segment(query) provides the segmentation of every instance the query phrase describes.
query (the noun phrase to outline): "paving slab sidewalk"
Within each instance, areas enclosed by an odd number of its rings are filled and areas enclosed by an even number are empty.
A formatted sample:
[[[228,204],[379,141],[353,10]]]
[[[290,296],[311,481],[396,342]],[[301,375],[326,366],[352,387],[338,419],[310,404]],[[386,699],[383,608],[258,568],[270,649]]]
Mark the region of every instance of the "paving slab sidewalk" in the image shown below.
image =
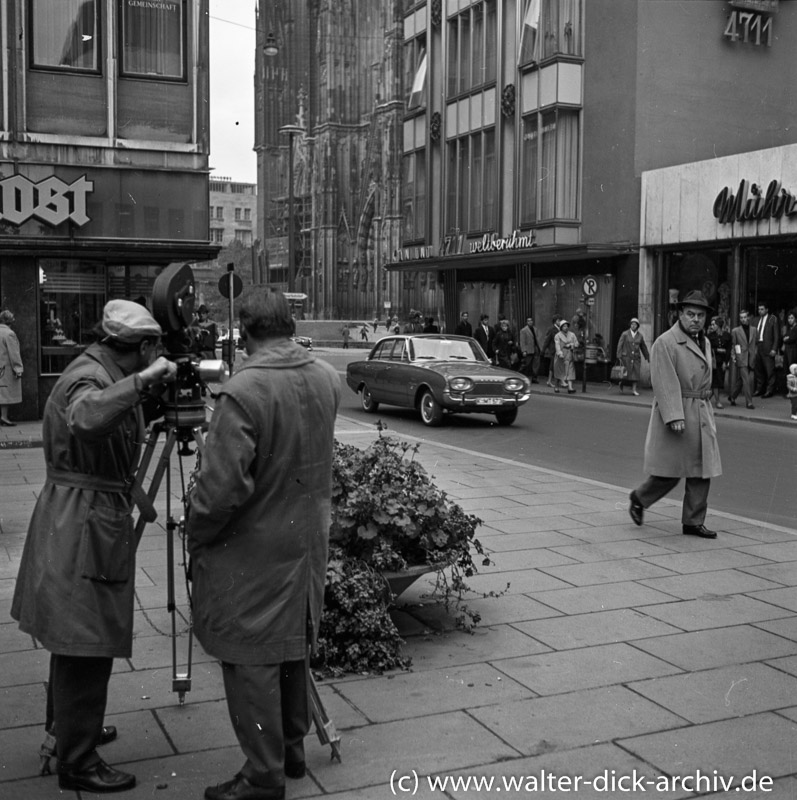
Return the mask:
[[[322,682],[320,692],[342,736],[343,764],[336,764],[312,733],[307,742],[308,776],[288,784],[288,797],[384,798],[398,794],[439,798],[554,796],[539,781],[571,779],[569,794],[582,798],[629,795],[600,783],[631,776],[650,781],[644,793],[673,798],[699,796],[793,798],[797,795],[797,531],[712,512],[707,523],[721,532],[715,542],[681,536],[678,503],[663,501],[647,514],[646,525],[636,528],[627,516],[627,489],[426,441],[416,455],[450,496],[485,521],[477,534],[495,561],[470,582],[479,593],[467,602],[483,619],[472,635],[452,629],[449,618],[426,596],[431,584],[422,578],[403,594],[395,617],[405,637],[412,670],[379,676],[355,675]],[[106,760],[135,772],[140,782],[125,798],[200,798],[205,786],[230,778],[243,762],[227,716],[219,666],[194,643],[193,683],[183,706],[171,689],[170,619],[165,609],[166,496],[158,496],[159,521],[146,530],[138,557],[136,635],[132,659],[116,662],[106,719],[120,728],[120,739],[103,749]],[[41,449],[34,446],[0,449],[0,798],[28,800],[58,796],[56,779],[38,776],[48,654],[16,628],[8,613],[28,519],[45,474]],[[365,447],[375,437],[374,427],[340,416],[335,430],[339,440]],[[178,651],[183,660],[187,642],[185,593],[178,577]],[[772,779],[771,791],[734,791],[755,770],[756,779]],[[179,507],[180,477],[174,464],[171,505]],[[23,430],[35,442],[35,423]],[[737,781],[725,790],[719,779]]]

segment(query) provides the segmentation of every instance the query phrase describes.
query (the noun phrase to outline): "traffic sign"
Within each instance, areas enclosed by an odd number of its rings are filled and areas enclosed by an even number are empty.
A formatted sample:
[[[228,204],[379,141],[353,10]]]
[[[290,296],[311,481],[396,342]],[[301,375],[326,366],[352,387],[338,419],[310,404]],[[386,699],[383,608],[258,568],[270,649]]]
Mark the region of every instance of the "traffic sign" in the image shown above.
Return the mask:
[[[584,278],[582,286],[583,293],[588,297],[594,297],[598,292],[599,285],[597,279],[593,276],[589,275]]]
[[[303,293],[291,292],[284,292],[284,297],[289,300],[298,301],[307,299],[307,294]]]
[[[243,285],[242,280],[238,274],[233,272],[228,272],[219,279],[218,287],[221,295],[226,298],[230,298],[230,275],[232,275],[233,291],[232,297],[237,297],[242,293]]]

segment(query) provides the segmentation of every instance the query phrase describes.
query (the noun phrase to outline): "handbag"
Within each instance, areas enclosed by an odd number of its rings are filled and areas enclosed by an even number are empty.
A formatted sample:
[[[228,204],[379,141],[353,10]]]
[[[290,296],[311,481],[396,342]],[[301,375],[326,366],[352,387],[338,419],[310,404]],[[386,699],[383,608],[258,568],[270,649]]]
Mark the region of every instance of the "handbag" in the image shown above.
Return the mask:
[[[611,369],[610,380],[613,381],[618,381],[623,380],[626,376],[627,372],[625,367],[618,361]]]

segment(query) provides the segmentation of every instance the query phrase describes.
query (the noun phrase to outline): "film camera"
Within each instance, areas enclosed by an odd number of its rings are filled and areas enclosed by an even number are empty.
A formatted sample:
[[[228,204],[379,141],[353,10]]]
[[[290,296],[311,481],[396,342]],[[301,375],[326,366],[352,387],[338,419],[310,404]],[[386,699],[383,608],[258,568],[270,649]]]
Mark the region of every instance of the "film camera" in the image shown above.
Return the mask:
[[[213,382],[222,383],[229,377],[229,369],[224,361],[200,359],[197,339],[192,330],[195,301],[195,287],[193,270],[187,265],[172,265],[162,271],[155,281],[153,288],[153,315],[163,330],[164,356],[177,364],[177,374],[175,382],[168,385],[167,395],[164,401],[166,423],[179,428],[190,428],[203,425],[205,421],[205,404],[202,398],[207,383]]]

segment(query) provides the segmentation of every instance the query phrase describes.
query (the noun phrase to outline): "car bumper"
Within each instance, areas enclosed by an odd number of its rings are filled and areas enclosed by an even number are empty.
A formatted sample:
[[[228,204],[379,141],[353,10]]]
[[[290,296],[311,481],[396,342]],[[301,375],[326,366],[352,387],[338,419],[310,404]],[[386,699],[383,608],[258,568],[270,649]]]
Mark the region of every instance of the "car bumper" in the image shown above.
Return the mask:
[[[467,412],[490,412],[497,409],[511,407],[518,407],[524,404],[530,398],[530,394],[525,393],[511,396],[474,396],[469,393],[444,392],[441,405],[450,411]]]

